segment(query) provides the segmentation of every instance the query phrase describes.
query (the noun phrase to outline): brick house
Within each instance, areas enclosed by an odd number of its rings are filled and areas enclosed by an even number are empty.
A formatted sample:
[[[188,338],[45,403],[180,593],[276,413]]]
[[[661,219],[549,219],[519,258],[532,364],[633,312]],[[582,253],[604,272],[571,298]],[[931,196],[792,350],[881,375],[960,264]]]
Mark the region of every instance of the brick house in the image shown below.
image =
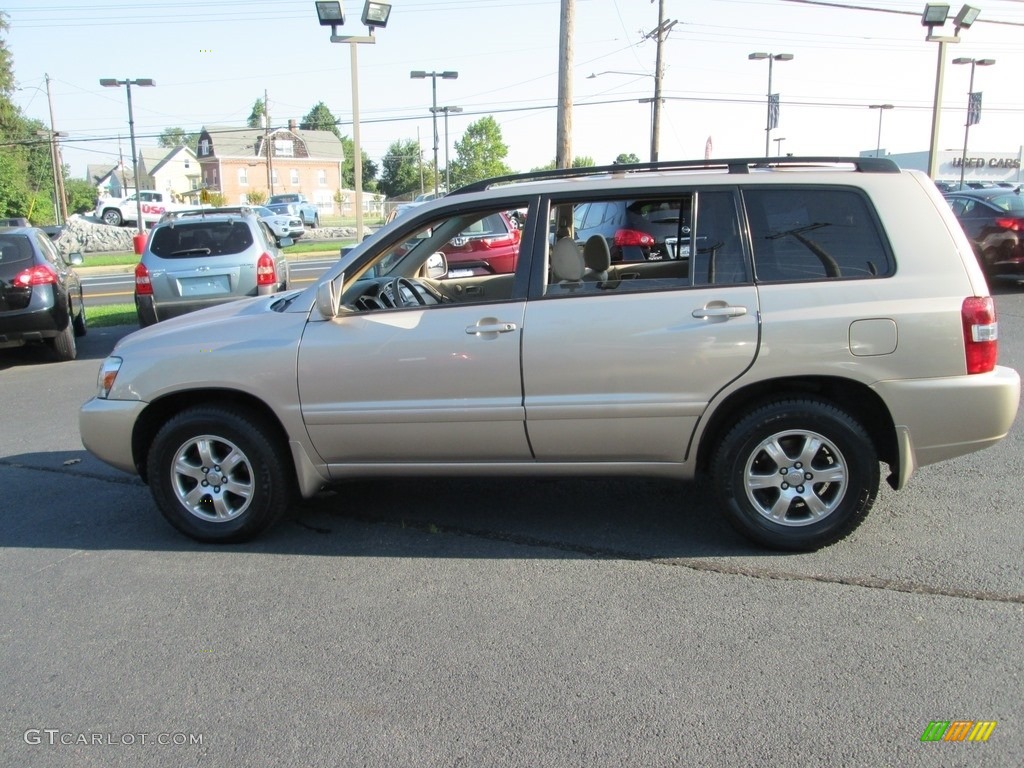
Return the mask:
[[[207,126],[200,133],[197,151],[203,185],[207,190],[223,193],[227,205],[245,204],[248,192],[261,191],[267,194],[301,193],[318,207],[322,215],[341,214],[333,198],[341,189],[342,167],[344,152],[341,140],[331,131],[300,130],[293,119],[286,128],[267,133],[262,129]]]

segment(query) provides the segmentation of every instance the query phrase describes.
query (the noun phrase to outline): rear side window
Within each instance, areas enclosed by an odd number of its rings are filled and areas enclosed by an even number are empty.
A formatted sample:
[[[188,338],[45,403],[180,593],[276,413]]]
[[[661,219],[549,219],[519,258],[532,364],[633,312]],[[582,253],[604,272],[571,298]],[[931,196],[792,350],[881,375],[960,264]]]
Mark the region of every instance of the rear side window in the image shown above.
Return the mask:
[[[6,267],[23,263],[32,259],[32,249],[27,237],[23,235],[0,235],[0,267]]]
[[[150,250],[154,255],[164,258],[228,255],[239,254],[252,246],[254,242],[252,233],[248,224],[242,221],[205,221],[181,223],[156,229],[152,235]]]
[[[759,281],[794,281],[883,277],[893,274],[894,264],[887,246],[881,236],[877,220],[866,199],[857,190],[811,187],[746,189],[743,194],[749,219],[756,276]]]

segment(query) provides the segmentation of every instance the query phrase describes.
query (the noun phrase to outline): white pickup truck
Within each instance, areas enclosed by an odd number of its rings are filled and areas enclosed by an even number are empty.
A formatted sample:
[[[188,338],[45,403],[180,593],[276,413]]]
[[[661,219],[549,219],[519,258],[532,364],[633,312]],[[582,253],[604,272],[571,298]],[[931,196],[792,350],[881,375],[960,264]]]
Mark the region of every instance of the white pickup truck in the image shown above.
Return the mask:
[[[123,198],[108,198],[98,202],[94,216],[110,226],[120,226],[124,224],[135,224],[138,217],[138,205],[136,194]],[[165,212],[197,208],[196,205],[175,202],[169,193],[148,190],[144,190],[139,193],[143,222],[147,225],[155,224]]]

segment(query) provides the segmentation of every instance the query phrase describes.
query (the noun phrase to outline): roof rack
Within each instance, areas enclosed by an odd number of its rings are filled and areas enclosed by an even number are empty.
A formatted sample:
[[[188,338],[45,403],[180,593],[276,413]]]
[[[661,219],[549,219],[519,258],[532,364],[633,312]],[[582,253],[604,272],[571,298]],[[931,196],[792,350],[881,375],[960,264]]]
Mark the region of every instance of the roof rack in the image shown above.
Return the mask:
[[[583,178],[600,175],[651,172],[691,169],[717,170],[727,169],[730,174],[748,174],[751,168],[769,168],[802,167],[834,165],[852,165],[855,171],[867,173],[899,173],[901,168],[890,158],[862,157],[808,156],[810,157],[712,159],[681,161],[668,161],[545,170],[497,177],[472,183],[452,191],[449,195],[483,191],[499,185],[525,181]]]
[[[160,223],[190,217],[204,217],[208,215],[220,215],[229,214],[246,215],[255,213],[254,208],[250,206],[206,207],[165,212],[160,219]]]

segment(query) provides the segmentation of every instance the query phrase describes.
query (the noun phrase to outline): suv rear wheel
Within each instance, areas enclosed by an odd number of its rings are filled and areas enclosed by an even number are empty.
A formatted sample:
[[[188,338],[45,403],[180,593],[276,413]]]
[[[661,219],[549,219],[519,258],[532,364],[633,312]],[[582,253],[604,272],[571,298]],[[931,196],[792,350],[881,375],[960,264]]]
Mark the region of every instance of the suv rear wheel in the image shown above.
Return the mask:
[[[154,439],[147,463],[150,488],[158,507],[167,520],[182,533],[199,541],[221,543],[245,541],[271,527],[285,512],[291,500],[292,481],[286,461],[264,421],[234,409],[210,406],[189,409],[172,418],[159,431]]]
[[[808,399],[773,402],[749,413],[724,437],[713,458],[713,486],[729,519],[740,532],[759,543],[773,548],[803,551],[814,550],[841,540],[860,524],[872,506],[879,486],[879,461],[871,441],[863,427],[847,413],[826,402]]]

